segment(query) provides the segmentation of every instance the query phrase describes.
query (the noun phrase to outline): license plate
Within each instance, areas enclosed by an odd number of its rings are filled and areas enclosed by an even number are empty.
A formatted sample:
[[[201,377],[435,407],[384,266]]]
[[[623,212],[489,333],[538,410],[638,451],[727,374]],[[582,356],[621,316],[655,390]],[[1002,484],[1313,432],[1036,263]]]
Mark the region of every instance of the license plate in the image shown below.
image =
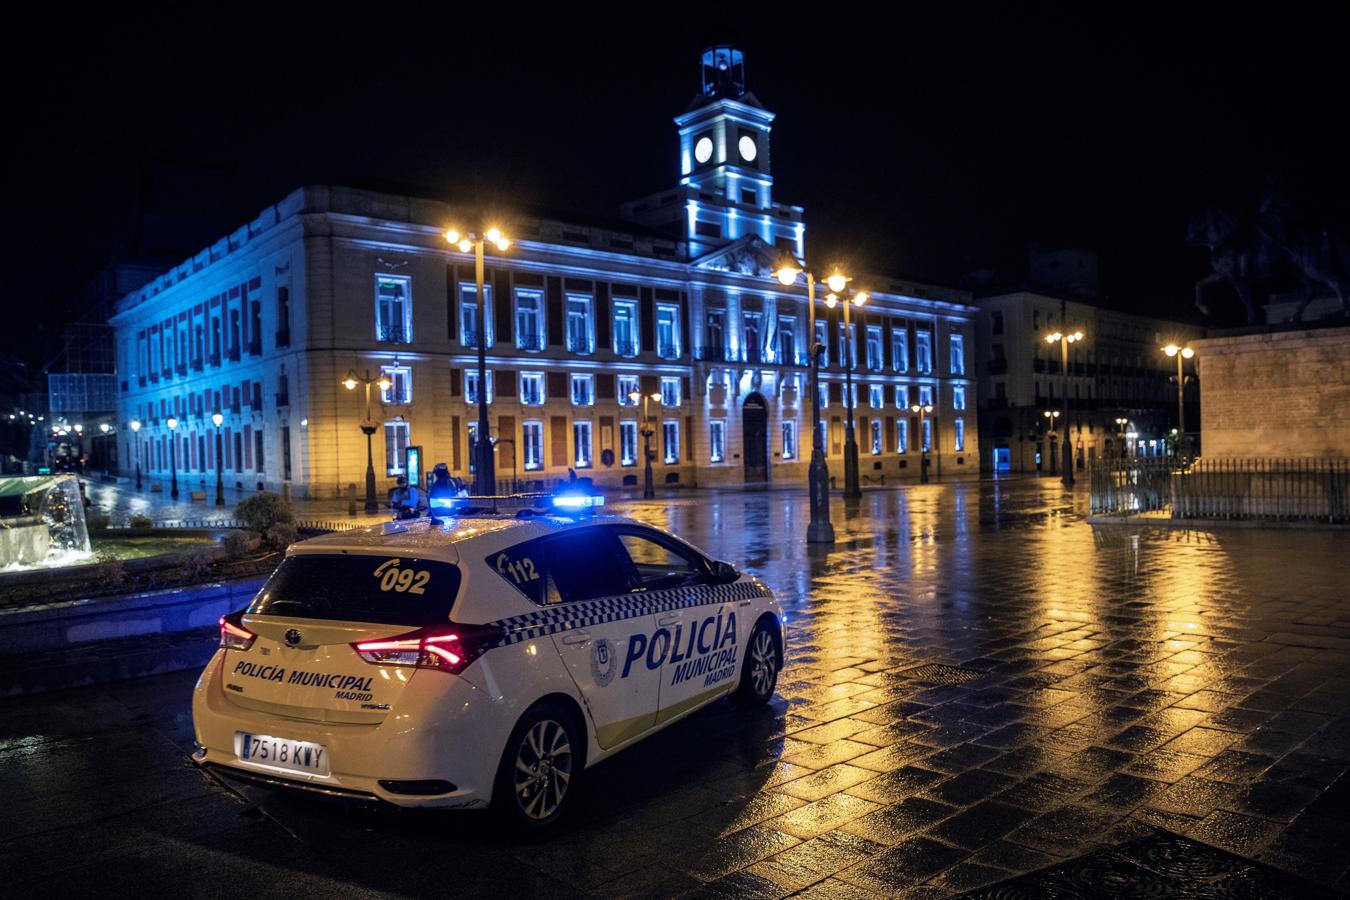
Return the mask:
[[[327,749],[320,744],[265,735],[237,732],[235,740],[237,758],[242,761],[316,775],[328,775],[330,771]]]

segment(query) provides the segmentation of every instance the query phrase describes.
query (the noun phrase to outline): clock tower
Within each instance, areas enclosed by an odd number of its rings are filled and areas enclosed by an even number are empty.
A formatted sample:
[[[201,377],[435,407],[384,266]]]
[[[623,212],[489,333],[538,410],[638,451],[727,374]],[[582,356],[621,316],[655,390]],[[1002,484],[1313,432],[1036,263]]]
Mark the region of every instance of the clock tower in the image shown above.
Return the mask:
[[[770,149],[770,127],[775,118],[746,87],[744,52],[731,46],[720,45],[707,48],[700,55],[701,89],[684,113],[674,118],[679,142],[679,188],[623,205],[625,217],[672,232],[688,242],[690,258],[694,258],[752,235],[778,251],[803,256],[802,208],[774,202]]]

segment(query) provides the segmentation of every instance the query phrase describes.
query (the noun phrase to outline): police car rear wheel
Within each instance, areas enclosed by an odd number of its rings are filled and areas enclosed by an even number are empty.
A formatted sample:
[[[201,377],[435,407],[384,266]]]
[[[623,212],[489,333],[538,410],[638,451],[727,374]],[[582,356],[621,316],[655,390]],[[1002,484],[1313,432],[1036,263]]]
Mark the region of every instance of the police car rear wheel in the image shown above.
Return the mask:
[[[560,817],[570,797],[579,766],[578,736],[570,717],[561,709],[551,706],[541,706],[528,711],[512,733],[499,769],[495,797],[498,809],[512,825],[529,828],[547,827]]]
[[[740,682],[732,697],[734,702],[746,706],[763,704],[769,701],[775,690],[777,677],[781,664],[776,637],[766,624],[757,624],[748,644]]]

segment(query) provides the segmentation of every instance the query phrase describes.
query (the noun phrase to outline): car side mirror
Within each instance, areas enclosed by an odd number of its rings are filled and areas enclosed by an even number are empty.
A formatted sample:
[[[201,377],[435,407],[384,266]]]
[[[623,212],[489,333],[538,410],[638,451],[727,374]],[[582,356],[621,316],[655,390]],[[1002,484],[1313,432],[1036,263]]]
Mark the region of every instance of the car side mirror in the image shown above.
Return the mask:
[[[729,563],[721,561],[715,561],[712,565],[712,575],[715,582],[721,584],[726,584],[734,582],[740,577],[740,573],[734,566]]]

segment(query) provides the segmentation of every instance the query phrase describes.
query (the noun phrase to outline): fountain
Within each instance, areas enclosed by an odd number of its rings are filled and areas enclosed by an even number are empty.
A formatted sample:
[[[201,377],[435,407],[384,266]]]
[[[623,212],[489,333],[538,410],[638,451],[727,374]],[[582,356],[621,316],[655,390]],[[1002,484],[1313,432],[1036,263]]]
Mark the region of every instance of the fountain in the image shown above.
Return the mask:
[[[78,481],[74,475],[0,477],[0,572],[56,567],[87,560],[92,553]]]

